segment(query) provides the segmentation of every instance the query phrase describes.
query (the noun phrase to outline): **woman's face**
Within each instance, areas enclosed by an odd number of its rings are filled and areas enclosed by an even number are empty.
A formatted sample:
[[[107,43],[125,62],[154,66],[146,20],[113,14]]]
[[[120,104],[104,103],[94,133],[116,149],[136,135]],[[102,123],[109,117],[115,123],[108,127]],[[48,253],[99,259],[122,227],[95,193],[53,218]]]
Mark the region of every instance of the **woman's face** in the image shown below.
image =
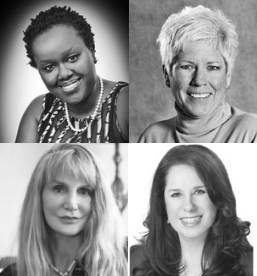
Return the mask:
[[[164,194],[166,209],[168,216],[168,221],[177,232],[180,238],[194,239],[195,238],[205,238],[211,226],[214,222],[216,217],[217,209],[209,198],[205,184],[201,181],[193,167],[185,165],[176,165],[169,170],[166,179],[166,185]]]
[[[58,25],[40,35],[34,40],[32,48],[37,67],[43,81],[50,92],[63,101],[69,104],[78,104],[87,98],[91,93],[93,91],[96,79],[96,74],[94,60],[92,52],[88,49],[80,36],[79,36],[74,28],[62,25]]]
[[[51,182],[46,184],[43,191],[42,197],[43,207],[43,211],[45,219],[48,225],[53,232],[66,236],[73,236],[78,234],[84,229],[89,217],[91,213],[91,191],[90,187],[79,178],[75,178],[69,174],[60,169],[58,169],[55,176]]]
[[[169,77],[171,85],[171,89],[177,104],[188,116],[195,118],[203,117],[213,112],[220,104],[225,99],[226,89],[230,82],[230,74],[226,75],[226,66],[224,60],[219,51],[214,51],[212,47],[204,42],[197,42],[189,45],[183,52],[179,52],[171,69]]]

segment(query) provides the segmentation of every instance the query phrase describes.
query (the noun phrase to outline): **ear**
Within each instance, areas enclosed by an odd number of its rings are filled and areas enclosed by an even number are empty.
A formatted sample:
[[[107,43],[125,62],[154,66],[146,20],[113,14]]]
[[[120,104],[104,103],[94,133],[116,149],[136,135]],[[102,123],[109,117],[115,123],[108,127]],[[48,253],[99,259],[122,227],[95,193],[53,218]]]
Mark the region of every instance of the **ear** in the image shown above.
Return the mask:
[[[162,67],[164,78],[165,78],[166,86],[170,88],[170,81],[168,73],[166,68],[164,64]]]
[[[226,87],[227,89],[230,85],[231,81],[231,72],[228,72],[226,76]]]

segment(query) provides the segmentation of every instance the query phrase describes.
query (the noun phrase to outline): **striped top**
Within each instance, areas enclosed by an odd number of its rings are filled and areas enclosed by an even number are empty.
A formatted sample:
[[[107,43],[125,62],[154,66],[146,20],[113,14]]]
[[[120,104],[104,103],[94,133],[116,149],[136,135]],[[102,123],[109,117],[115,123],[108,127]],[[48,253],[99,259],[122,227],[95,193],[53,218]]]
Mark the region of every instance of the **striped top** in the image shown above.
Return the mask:
[[[119,126],[116,113],[117,99],[121,89],[129,84],[122,82],[117,82],[113,89],[102,102],[101,106],[97,115],[93,121],[91,121],[91,115],[85,119],[76,119],[70,115],[70,120],[73,126],[78,124],[80,129],[88,125],[87,130],[80,132],[75,132],[69,127],[65,113],[64,103],[61,100],[50,93],[47,93],[44,97],[42,107],[43,105],[43,111],[38,125],[39,143],[118,143],[128,143],[128,140],[124,136]]]

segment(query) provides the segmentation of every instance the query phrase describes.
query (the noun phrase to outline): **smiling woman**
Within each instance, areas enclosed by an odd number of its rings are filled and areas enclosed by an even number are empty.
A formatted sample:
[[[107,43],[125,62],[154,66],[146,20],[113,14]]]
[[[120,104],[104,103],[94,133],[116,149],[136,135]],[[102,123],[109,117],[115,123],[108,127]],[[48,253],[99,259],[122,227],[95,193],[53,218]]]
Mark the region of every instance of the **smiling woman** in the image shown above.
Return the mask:
[[[139,244],[131,246],[130,255],[130,276],[161,276],[165,275],[188,276],[208,275],[217,276],[253,276],[253,248],[248,241],[247,237],[250,232],[250,222],[241,220],[237,215],[236,200],[228,174],[224,165],[218,156],[209,148],[199,145],[183,145],[173,147],[163,156],[156,169],[152,181],[149,209],[143,223],[146,229],[145,233],[140,235]],[[162,144],[146,147],[147,152],[151,152],[151,157],[156,152],[165,149]],[[138,198],[146,193],[145,186]],[[141,152],[139,146],[135,152]],[[240,191],[243,189],[240,184]]]
[[[94,35],[89,24],[85,18],[69,7],[60,7],[54,6],[47,10],[40,12],[31,22],[24,33],[24,41],[30,65],[37,69],[49,93],[39,96],[33,100],[26,110],[22,118],[15,142],[64,143],[76,142],[95,143],[122,142],[128,142],[128,84],[121,81],[115,82],[103,79],[97,74],[95,66],[97,62]]]
[[[225,99],[227,91],[230,85],[232,73],[237,52],[238,40],[234,25],[224,15],[221,11],[217,10],[213,11],[202,6],[195,7],[186,7],[179,13],[170,15],[163,25],[157,41],[160,49],[163,67],[163,73],[166,85],[170,89],[175,101],[176,116],[170,119],[154,123],[147,128],[140,136],[139,142],[143,143],[160,142],[191,143],[195,142],[200,143],[257,143],[257,115],[244,112],[228,104]]]

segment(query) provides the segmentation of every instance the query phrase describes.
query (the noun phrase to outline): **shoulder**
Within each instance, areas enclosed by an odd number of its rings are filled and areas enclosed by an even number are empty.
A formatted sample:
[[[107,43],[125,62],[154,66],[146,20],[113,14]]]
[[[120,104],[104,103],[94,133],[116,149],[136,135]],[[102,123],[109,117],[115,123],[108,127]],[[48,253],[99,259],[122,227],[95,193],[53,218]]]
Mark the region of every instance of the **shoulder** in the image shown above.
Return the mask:
[[[244,124],[245,125],[246,123],[246,127],[253,126],[257,129],[257,114],[250,113],[242,111],[235,107],[231,106],[231,110],[232,118],[233,118],[237,121],[236,122],[242,125]]]
[[[119,129],[120,129],[122,134],[128,139],[129,131],[129,88],[128,83],[119,81],[120,82],[114,83],[116,82],[107,81],[107,87],[109,86],[111,91],[110,95],[112,104],[111,105],[111,113],[118,122]]]
[[[132,275],[132,273],[133,269],[141,265],[145,258],[144,257],[144,249],[143,245],[132,245],[130,249],[130,275]]]
[[[122,82],[118,82],[117,85],[118,96],[117,99],[117,107],[121,106],[121,108],[127,108],[128,110],[129,100],[129,87],[127,83]]]
[[[39,96],[32,100],[28,107],[27,108],[24,115],[26,114],[27,115],[33,116],[35,118],[39,121],[42,111],[42,105],[45,95],[39,95]]]
[[[171,142],[175,142],[173,132],[174,134],[175,128],[175,118],[177,117],[173,117],[173,118],[154,123],[147,127],[146,129],[141,135],[138,142],[141,143],[150,143]]]
[[[16,264],[11,264],[5,268],[0,274],[0,276],[16,276],[17,274]]]
[[[230,128],[231,134],[231,136],[235,136],[238,137],[239,141],[242,142],[252,142],[257,143],[257,115],[255,114],[245,112],[231,106],[231,116],[227,122],[225,123],[225,127],[226,125]]]
[[[37,129],[39,120],[43,111],[42,102],[43,104],[44,95],[39,95],[41,96],[36,97],[29,105],[23,115],[20,123],[16,139],[16,143],[31,142],[37,142],[38,137],[37,136]]]

